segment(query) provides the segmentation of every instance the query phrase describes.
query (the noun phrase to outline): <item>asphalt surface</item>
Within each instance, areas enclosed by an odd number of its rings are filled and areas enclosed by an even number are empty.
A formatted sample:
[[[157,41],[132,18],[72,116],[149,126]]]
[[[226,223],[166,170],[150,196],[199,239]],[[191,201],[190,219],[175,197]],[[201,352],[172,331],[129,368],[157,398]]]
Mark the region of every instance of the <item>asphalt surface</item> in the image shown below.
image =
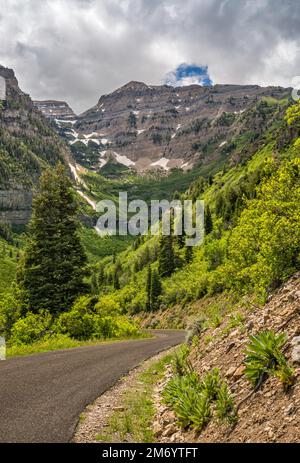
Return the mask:
[[[115,384],[119,378],[126,374],[144,360],[168,348],[183,342],[185,333],[181,331],[169,330],[156,330],[154,339],[143,339],[69,349],[13,358],[0,362],[0,442],[26,442],[30,443],[47,442],[71,442],[79,416],[86,406]]]

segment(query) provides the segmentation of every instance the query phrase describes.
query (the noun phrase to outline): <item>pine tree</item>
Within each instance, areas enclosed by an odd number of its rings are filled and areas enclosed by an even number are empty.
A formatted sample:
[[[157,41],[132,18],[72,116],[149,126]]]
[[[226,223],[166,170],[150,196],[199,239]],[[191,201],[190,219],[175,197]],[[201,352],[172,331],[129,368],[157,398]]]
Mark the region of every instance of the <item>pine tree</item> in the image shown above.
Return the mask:
[[[91,290],[93,294],[97,294],[98,290],[98,282],[97,277],[95,273],[96,272],[93,272],[91,278]]]
[[[114,289],[118,290],[120,289],[119,276],[117,269],[116,268],[114,272],[113,283]]]
[[[181,234],[177,236],[177,242],[179,249],[182,249],[184,247],[185,243],[185,238],[184,221],[184,215],[182,212],[181,217]]]
[[[77,206],[72,189],[72,185],[63,166],[60,165],[54,169],[48,169],[41,175],[39,192],[34,200],[32,217],[29,227],[30,237],[18,274],[18,281],[26,296],[26,301],[33,312],[43,309],[47,309],[53,314],[70,309],[74,301],[78,296],[87,292],[88,288],[83,279],[86,274],[85,266],[87,259],[78,234],[79,225],[76,218]]]
[[[171,235],[162,235],[160,238],[159,247],[158,262],[159,266],[158,267],[159,275],[162,277],[170,276],[173,272],[175,268],[174,254],[173,245],[173,240]]]
[[[147,298],[146,305],[146,310],[149,311],[151,310],[151,293],[152,275],[151,267],[149,264],[147,274],[146,291]]]
[[[192,261],[193,257],[193,247],[191,246],[186,246],[185,251],[185,259],[187,263],[190,263]]]
[[[204,223],[205,235],[209,235],[213,230],[213,223],[211,213],[209,206],[208,205],[205,211],[204,218]]]
[[[104,283],[105,278],[104,269],[103,265],[101,265],[99,266],[98,281],[98,287],[101,287]]]
[[[156,310],[158,307],[158,299],[162,292],[162,288],[160,278],[158,273],[155,269],[152,273],[151,284],[151,310]]]

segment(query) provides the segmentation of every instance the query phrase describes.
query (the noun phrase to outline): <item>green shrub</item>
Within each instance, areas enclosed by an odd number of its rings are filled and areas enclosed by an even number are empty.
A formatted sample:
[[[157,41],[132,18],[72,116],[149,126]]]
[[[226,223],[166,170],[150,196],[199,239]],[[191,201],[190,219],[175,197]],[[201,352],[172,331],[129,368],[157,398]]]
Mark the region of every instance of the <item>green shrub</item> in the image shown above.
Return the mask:
[[[48,311],[44,311],[37,314],[29,313],[25,317],[21,318],[15,322],[12,328],[10,342],[14,345],[18,346],[24,344],[30,344],[37,341],[42,339],[48,333],[50,328],[52,324],[52,318]]]
[[[58,332],[68,335],[75,339],[85,340],[93,338],[94,328],[94,322],[95,324],[94,314],[88,313],[82,313],[80,310],[72,309],[71,311],[61,314],[57,320],[56,325]]]
[[[96,339],[102,339],[124,337],[135,335],[138,333],[138,329],[125,315],[121,315],[121,309],[119,303],[110,295],[100,297],[99,301],[93,297],[83,296],[77,299],[70,311],[62,314],[56,322],[56,328],[58,332],[68,335],[72,338],[81,340]]]
[[[244,372],[247,379],[251,382],[254,387],[258,387],[265,377],[269,375],[277,376],[281,381],[284,387],[287,388],[293,383],[294,375],[293,369],[288,364],[283,352],[283,348],[287,341],[287,337],[285,333],[276,334],[274,331],[264,331],[254,336],[250,336],[250,342],[245,353],[246,357],[245,362],[246,367]]]
[[[300,159],[293,159],[282,164],[278,170],[269,178],[265,179],[258,191],[257,198],[249,201],[242,213],[237,225],[232,231],[228,244],[227,260],[224,265],[218,268],[226,277],[227,285],[241,292],[254,291],[264,300],[267,294],[300,268],[300,214],[299,210],[300,194]]]
[[[15,322],[21,317],[22,313],[22,306],[20,300],[20,292],[14,284],[11,289],[6,292],[1,294],[0,303],[0,333],[8,339],[11,334],[11,330]]]

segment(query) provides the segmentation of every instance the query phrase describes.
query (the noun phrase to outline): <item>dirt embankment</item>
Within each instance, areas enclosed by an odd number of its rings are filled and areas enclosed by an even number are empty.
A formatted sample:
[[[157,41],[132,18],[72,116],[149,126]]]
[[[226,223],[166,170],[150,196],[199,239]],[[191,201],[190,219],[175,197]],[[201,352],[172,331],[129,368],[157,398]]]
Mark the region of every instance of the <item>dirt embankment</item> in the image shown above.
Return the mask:
[[[173,413],[162,403],[160,393],[171,373],[170,371],[158,386],[155,397],[157,409],[157,413],[154,428],[158,440],[164,442],[300,442],[300,330],[300,274],[297,274],[278,290],[274,294],[263,308],[253,307],[251,311],[244,310],[241,324],[230,331],[226,330],[230,316],[225,317],[217,328],[208,329],[200,335],[199,342],[192,348],[191,359],[194,367],[201,376],[205,372],[215,367],[219,368],[223,378],[227,381],[234,396],[235,404],[241,403],[253,390],[243,373],[244,350],[249,340],[249,335],[265,330],[273,330],[286,333],[288,337],[288,343],[285,349],[285,355],[295,371],[295,384],[288,392],[284,392],[281,384],[277,378],[270,378],[265,381],[259,390],[242,403],[239,409],[237,426],[231,428],[212,420],[199,436],[192,431],[180,430],[176,423]]]

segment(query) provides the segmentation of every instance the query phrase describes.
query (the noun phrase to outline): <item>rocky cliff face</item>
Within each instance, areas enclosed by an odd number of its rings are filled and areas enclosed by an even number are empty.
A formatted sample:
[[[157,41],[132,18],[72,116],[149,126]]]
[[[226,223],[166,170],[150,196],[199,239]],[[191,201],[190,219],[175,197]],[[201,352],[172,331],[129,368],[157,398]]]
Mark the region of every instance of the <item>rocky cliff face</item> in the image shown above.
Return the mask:
[[[18,225],[23,225],[27,224],[29,220],[31,215],[32,197],[32,192],[28,191],[8,190],[0,190],[0,222],[6,222]]]
[[[41,111],[44,116],[49,119],[52,120],[58,119],[66,121],[72,121],[76,119],[76,115],[67,103],[63,101],[49,100],[42,101],[34,101],[34,106],[40,111]]]
[[[69,148],[53,129],[50,123],[35,107],[29,96],[20,90],[18,83],[13,70],[0,66],[0,76],[5,83],[6,91],[5,99],[0,100],[0,220],[19,224],[26,223],[30,215],[31,199],[32,192],[36,189],[37,182],[42,170],[49,166],[54,165],[59,161],[68,163],[72,161]]]
[[[258,86],[218,85],[211,87],[203,87],[196,85],[175,88],[168,86],[151,86],[138,82],[131,82],[112,93],[101,97],[97,104],[70,123],[58,121],[60,134],[67,139],[78,162],[91,169],[101,169],[110,158],[128,167],[141,171],[148,169],[163,169],[167,171],[174,167],[188,169],[200,162],[207,163],[220,155],[233,155],[232,139],[248,132],[254,137],[262,133],[272,122],[278,110],[278,103],[289,97],[290,90],[277,87],[262,88]]]

